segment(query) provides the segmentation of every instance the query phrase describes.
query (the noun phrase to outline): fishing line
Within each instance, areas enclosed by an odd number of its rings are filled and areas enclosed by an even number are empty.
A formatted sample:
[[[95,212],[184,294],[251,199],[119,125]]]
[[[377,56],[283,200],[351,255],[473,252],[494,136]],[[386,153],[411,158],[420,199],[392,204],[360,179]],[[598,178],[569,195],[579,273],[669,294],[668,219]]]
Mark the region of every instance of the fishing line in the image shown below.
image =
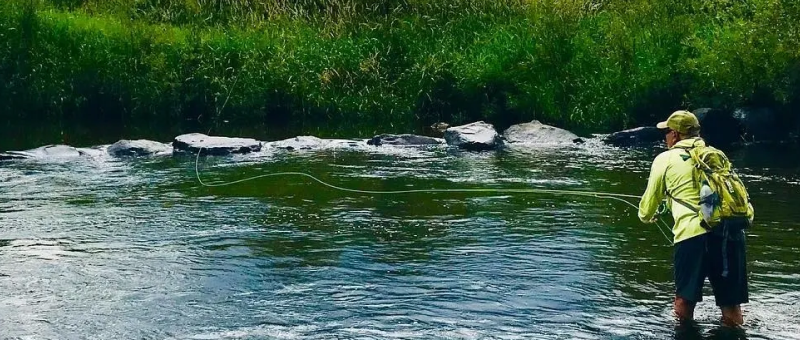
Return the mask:
[[[503,188],[484,188],[438,189],[417,189],[386,191],[364,190],[341,187],[326,182],[306,173],[300,172],[284,172],[263,174],[229,182],[219,183],[206,183],[201,180],[199,173],[199,158],[201,153],[204,148],[200,147],[197,153],[195,161],[195,174],[198,181],[203,187],[222,187],[250,181],[266,177],[283,176],[299,176],[306,177],[324,186],[340,191],[354,193],[376,195],[410,194],[413,193],[485,193],[489,192],[502,193],[541,193],[557,195],[568,195],[611,199],[623,202],[628,205],[638,210],[637,206],[629,202],[624,198],[636,199],[640,199],[640,196],[604,192],[531,188],[525,189]],[[238,81],[238,74],[231,87],[221,108],[217,110],[217,115],[213,118],[215,123],[209,130],[209,134],[214,125],[218,124],[218,120],[227,104]],[[674,245],[672,241],[662,229],[662,222],[668,231],[670,229],[659,217],[656,221],[656,226],[670,245]]]
[[[299,176],[308,178],[322,185],[339,191],[362,194],[377,195],[387,195],[421,193],[485,193],[489,192],[500,193],[541,193],[559,195],[568,195],[611,199],[623,202],[632,207],[638,210],[637,206],[629,202],[624,198],[640,199],[640,196],[603,192],[572,190],[546,189],[530,188],[523,189],[507,188],[470,188],[448,189],[435,189],[437,188],[423,189],[393,190],[389,191],[353,189],[334,185],[326,182],[312,175],[302,172],[283,172],[263,174],[229,182],[215,183],[206,183],[202,181],[199,172],[199,159],[203,148],[201,147],[197,153],[195,161],[195,172],[196,178],[201,185],[205,187],[222,187],[268,177],[283,176]],[[673,244],[671,240],[662,229],[661,224],[655,223],[658,229],[671,246]]]

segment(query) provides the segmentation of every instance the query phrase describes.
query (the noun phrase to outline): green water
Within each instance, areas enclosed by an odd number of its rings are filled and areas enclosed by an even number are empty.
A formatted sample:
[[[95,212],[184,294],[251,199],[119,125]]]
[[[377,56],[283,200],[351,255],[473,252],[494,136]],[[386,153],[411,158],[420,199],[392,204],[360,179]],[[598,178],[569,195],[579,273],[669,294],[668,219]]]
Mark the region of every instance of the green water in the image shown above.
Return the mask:
[[[640,224],[633,209],[617,201],[541,194],[448,193],[381,196],[341,193],[300,177],[272,177],[227,187],[205,188],[197,184],[192,156],[171,156],[121,160],[99,155],[76,158],[0,162],[0,338],[21,339],[665,339],[734,338],[717,328],[719,315],[709,290],[697,310],[698,327],[693,330],[677,329],[672,317],[671,247],[654,226]],[[267,172],[304,171],[339,186],[375,190],[442,188],[538,188],[605,191],[637,195],[643,191],[650,162],[659,150],[610,148],[592,139],[584,145],[564,148],[525,148],[494,152],[473,153],[443,148],[360,147],[297,151],[268,150],[252,155],[200,159],[203,181],[234,180]],[[800,163],[797,150],[773,147],[753,147],[730,152],[755,201],[757,226],[747,235],[751,302],[744,306],[747,339],[796,339],[800,333],[800,241],[797,203],[800,196]],[[39,141],[6,140],[4,148],[36,147]],[[80,147],[116,141],[98,137]]]

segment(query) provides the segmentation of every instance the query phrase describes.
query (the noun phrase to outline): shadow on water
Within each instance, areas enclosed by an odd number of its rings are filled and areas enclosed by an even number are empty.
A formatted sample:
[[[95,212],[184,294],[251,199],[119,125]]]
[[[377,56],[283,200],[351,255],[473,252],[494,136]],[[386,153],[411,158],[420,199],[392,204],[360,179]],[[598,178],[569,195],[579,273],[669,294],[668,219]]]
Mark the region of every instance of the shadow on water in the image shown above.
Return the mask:
[[[720,325],[712,328],[704,332],[702,328],[695,322],[681,322],[676,324],[674,331],[674,340],[747,340],[748,338],[745,330]]]

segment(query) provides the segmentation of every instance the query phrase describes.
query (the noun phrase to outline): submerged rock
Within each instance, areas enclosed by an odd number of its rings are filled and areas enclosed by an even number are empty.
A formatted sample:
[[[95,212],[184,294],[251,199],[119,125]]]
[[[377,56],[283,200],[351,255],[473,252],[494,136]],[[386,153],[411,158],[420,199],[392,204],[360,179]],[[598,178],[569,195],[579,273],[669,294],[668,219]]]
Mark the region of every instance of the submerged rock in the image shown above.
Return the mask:
[[[108,154],[118,157],[133,156],[145,156],[168,153],[172,151],[172,147],[168,144],[147,140],[140,139],[142,140],[121,140],[109,146],[107,150]]]
[[[480,121],[473,123],[455,127],[451,127],[446,130],[444,136],[447,144],[469,150],[488,150],[495,149],[500,145],[501,140],[499,135],[491,124]]]
[[[433,145],[444,144],[443,140],[431,137],[407,134],[396,135],[392,134],[380,134],[367,141],[367,144],[376,146],[385,145],[407,146],[418,145]]]
[[[328,143],[324,147],[337,149],[342,148],[357,148],[366,146],[366,140],[358,140],[336,139],[328,140]]]
[[[503,136],[507,142],[511,143],[528,144],[556,144],[579,143],[584,142],[577,135],[567,130],[543,124],[536,120],[526,123],[514,125],[504,131]]]
[[[37,159],[58,158],[76,158],[87,154],[86,152],[71,146],[65,145],[48,145],[37,148],[23,151],[11,151],[4,153],[10,157],[8,158],[17,159],[22,159],[33,158]]]
[[[246,138],[237,138],[210,136],[198,133],[180,135],[176,137],[172,144],[175,151],[195,153],[202,149],[204,154],[215,155],[224,155],[240,153],[247,153],[260,151],[262,146],[261,142],[254,139]]]
[[[664,133],[654,126],[645,126],[621,131],[610,134],[603,139],[604,142],[612,145],[621,147],[636,146],[644,146],[653,144],[664,140]]]
[[[329,141],[312,136],[298,136],[296,137],[274,142],[269,143],[270,146],[280,149],[293,150],[308,150],[321,148],[326,146],[329,142]]]

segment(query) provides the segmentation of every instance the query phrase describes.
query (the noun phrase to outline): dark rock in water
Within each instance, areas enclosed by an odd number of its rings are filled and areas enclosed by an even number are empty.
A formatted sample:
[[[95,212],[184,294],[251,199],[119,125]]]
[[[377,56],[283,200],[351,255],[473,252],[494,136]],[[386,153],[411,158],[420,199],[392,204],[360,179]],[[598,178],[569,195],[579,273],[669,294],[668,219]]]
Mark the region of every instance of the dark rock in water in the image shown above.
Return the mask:
[[[443,133],[447,130],[446,129],[450,127],[448,123],[442,122],[437,122],[439,123],[435,123],[430,126],[431,128],[440,132]]]
[[[739,122],[743,132],[743,139],[747,141],[773,141],[780,140],[787,137],[789,128],[788,126],[781,126],[780,120],[777,113],[773,110],[768,108],[740,108],[733,111],[732,117]]]
[[[325,140],[312,136],[298,136],[296,137],[287,139],[279,141],[271,142],[270,145],[276,148],[290,150],[304,150],[317,149],[326,146],[329,142]]]
[[[175,151],[195,153],[202,149],[204,154],[215,155],[225,155],[237,153],[247,153],[261,151],[262,143],[254,139],[244,138],[237,138],[210,136],[196,133],[180,135],[176,137],[172,144]]]
[[[664,141],[664,133],[654,126],[645,126],[621,131],[613,133],[604,138],[605,143],[620,147],[637,146],[644,146],[653,144],[659,142]]]
[[[445,132],[448,127],[449,129],[449,124],[443,122],[439,122],[431,125],[427,128],[425,128],[423,132],[427,135],[439,138],[443,137]]]
[[[444,136],[447,144],[469,150],[488,150],[495,149],[502,143],[499,135],[491,124],[480,121],[473,123],[455,127],[451,127],[446,130]]]
[[[146,156],[167,153],[172,151],[172,147],[168,144],[147,140],[121,140],[108,147],[107,151],[110,155],[118,157],[133,156]]]
[[[388,134],[381,134],[370,139],[366,144],[375,146],[386,145],[397,145],[401,146],[420,145],[434,145],[443,144],[442,140],[431,137],[422,136],[407,134],[396,135]]]
[[[706,108],[693,110],[693,112],[700,122],[701,128],[701,135],[708,144],[714,146],[723,146],[731,144],[741,140],[741,127],[739,122],[729,113],[718,109]]]
[[[559,128],[543,124],[536,120],[531,121],[533,122],[514,125],[504,131],[503,136],[507,142],[511,143],[528,144],[569,144],[583,141],[572,132]]]

